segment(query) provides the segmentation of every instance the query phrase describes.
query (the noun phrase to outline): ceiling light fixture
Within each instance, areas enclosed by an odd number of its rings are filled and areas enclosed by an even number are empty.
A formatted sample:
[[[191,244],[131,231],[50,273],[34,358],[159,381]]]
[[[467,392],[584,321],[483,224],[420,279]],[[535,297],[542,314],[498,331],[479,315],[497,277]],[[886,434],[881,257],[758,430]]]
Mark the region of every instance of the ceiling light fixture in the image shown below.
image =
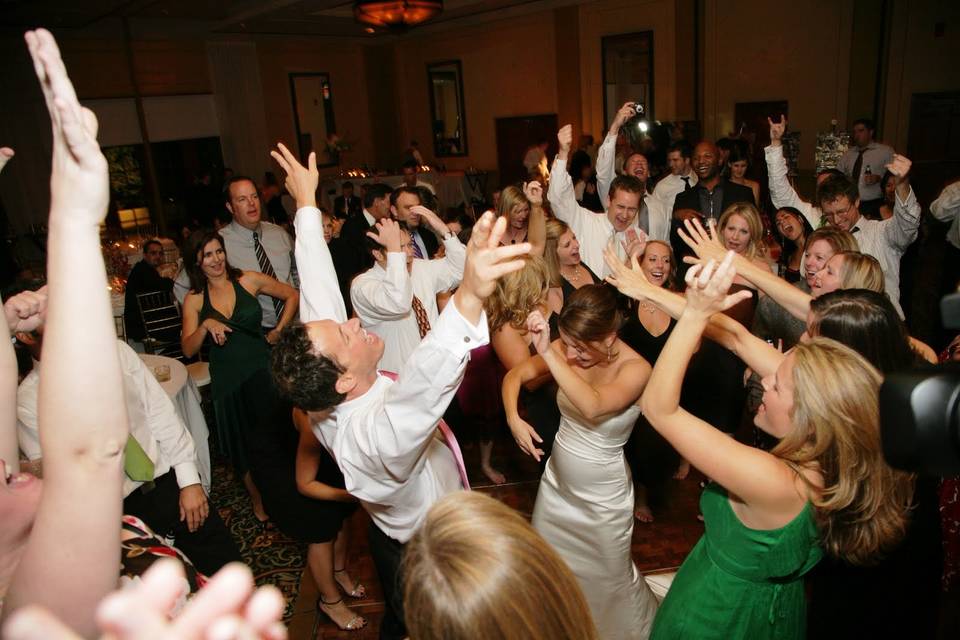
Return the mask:
[[[354,16],[359,22],[377,27],[399,30],[420,24],[440,14],[443,9],[443,0],[358,0],[353,3]]]

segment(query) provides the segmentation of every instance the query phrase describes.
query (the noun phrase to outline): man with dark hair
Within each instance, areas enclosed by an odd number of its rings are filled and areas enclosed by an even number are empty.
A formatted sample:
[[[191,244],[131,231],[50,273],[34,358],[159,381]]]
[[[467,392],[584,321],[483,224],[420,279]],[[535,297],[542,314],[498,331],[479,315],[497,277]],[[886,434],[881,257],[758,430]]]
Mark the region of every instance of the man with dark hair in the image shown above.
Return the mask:
[[[692,151],[688,142],[682,140],[672,144],[669,148],[667,154],[667,160],[670,172],[656,183],[653,194],[672,210],[677,194],[690,189],[697,184],[697,176],[691,169],[691,157]]]
[[[363,198],[361,215],[348,218],[341,228],[340,235],[342,250],[338,254],[335,266],[341,289],[341,295],[346,305],[348,315],[353,313],[349,297],[349,290],[352,279],[358,274],[372,266],[373,261],[365,246],[366,235],[377,221],[390,216],[390,196],[393,188],[381,183],[374,183],[366,186]]]
[[[347,181],[342,184],[342,195],[335,198],[334,203],[334,214],[337,218],[342,220],[361,215],[363,207],[360,197],[354,195],[354,186],[352,182]]]
[[[421,259],[416,256],[411,236],[406,226],[387,219],[378,222],[375,229],[368,233],[366,244],[376,262],[370,269],[354,278],[350,290],[352,306],[363,327],[382,338],[385,346],[380,365],[386,371],[399,371],[408,358],[439,317],[436,301],[437,294],[456,287],[463,275],[465,248],[447,226],[436,214],[422,206],[415,206],[411,215],[422,218],[444,238],[445,256],[434,260]]]
[[[404,223],[411,236],[415,257],[423,259],[433,258],[439,248],[439,241],[433,232],[421,232],[421,217],[411,209],[425,204],[421,200],[423,194],[420,188],[404,185],[394,190],[390,195],[391,215],[394,220]]]
[[[402,181],[402,186],[414,188],[419,188],[428,190],[431,194],[436,195],[435,189],[433,185],[427,182],[418,179],[417,176],[420,170],[419,166],[414,160],[409,160],[402,165],[401,170],[403,176]]]
[[[917,236],[921,210],[907,176],[912,163],[906,157],[894,154],[891,162],[883,168],[890,171],[896,184],[896,200],[893,216],[885,220],[870,220],[860,215],[857,184],[845,176],[831,177],[824,181],[818,189],[818,199],[821,210],[828,223],[840,229],[851,232],[857,241],[861,252],[876,257],[884,273],[885,290],[900,316],[904,317],[899,298],[900,262],[902,255]]]
[[[143,243],[143,259],[132,268],[128,277],[125,290],[124,316],[125,332],[128,340],[133,342],[132,346],[135,350],[143,352],[143,340],[147,337],[140,312],[137,296],[141,294],[156,292],[170,293],[174,284],[171,278],[161,276],[158,269],[163,263],[164,251],[162,243],[155,239],[149,239]]]
[[[814,230],[821,225],[822,213],[816,203],[811,203],[801,199],[788,178],[788,168],[783,152],[782,140],[787,124],[786,116],[781,114],[779,123],[768,118],[770,133],[771,144],[764,149],[768,171],[770,196],[773,204],[778,210],[787,207],[791,207],[800,211]],[[816,174],[816,184],[818,188],[827,179],[833,176],[844,175],[841,171],[834,169],[823,169]]]
[[[643,163],[627,161],[633,172],[609,180],[607,199],[608,205],[604,213],[597,213],[579,206],[576,202],[572,181],[566,169],[566,164],[572,140],[572,126],[566,125],[558,131],[559,152],[554,162],[548,192],[548,198],[555,216],[570,226],[579,241],[582,261],[599,277],[604,277],[608,272],[603,256],[603,249],[613,240],[619,254],[624,258],[646,238],[666,240],[670,226],[670,212],[662,202],[646,192],[646,162],[642,155],[634,154]],[[613,148],[617,135],[612,126],[598,157],[598,186],[601,165],[605,165],[612,177]],[[626,105],[617,119],[617,124],[626,112]]]
[[[879,184],[886,167],[892,160],[895,151],[890,147],[874,141],[875,127],[873,121],[867,118],[861,118],[854,121],[852,132],[852,145],[841,157],[838,168],[854,182],[860,194],[860,210],[872,214],[877,213],[883,201],[883,196]]]
[[[462,284],[394,381],[377,372],[384,346],[381,338],[362,329],[357,319],[348,321],[340,303],[330,258],[320,232],[320,214],[314,199],[318,178],[314,153],[304,168],[282,143],[272,155],[287,173],[286,186],[297,200],[297,253],[302,279],[301,321],[286,328],[271,358],[277,388],[310,416],[317,439],[331,452],[343,473],[347,490],[358,499],[371,516],[370,547],[385,594],[386,611],[381,627],[380,638],[405,638],[403,621],[400,564],[404,547],[437,499],[465,486],[466,478],[458,448],[444,424],[439,422],[461,382],[471,350],[489,342],[483,302],[494,290],[497,278],[524,267],[520,257],[531,250],[528,243],[499,247],[507,221],[496,221],[489,211],[476,224],[468,249]]]

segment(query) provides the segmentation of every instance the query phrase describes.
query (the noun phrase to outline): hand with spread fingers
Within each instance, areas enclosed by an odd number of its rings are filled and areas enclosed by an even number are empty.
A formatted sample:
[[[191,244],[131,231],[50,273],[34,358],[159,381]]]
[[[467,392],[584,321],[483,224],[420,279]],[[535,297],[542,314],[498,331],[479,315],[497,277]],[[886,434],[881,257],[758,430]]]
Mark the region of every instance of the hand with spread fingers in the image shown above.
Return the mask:
[[[625,235],[627,239],[621,242],[628,260],[633,257],[640,258],[645,250],[649,238],[646,232],[641,229],[637,229],[629,228]]]
[[[704,229],[702,223],[696,219],[690,219],[683,222],[685,229],[678,229],[678,233],[681,239],[694,251],[696,258],[692,257],[685,258],[686,262],[693,264],[705,262],[712,259],[716,262],[723,260],[726,250],[719,241],[715,220],[708,220],[708,229]]]
[[[638,256],[630,255],[630,266],[625,265],[615,252],[612,246],[608,245],[604,251],[604,258],[610,272],[605,280],[617,288],[620,292],[629,297],[642,302],[649,298],[649,292],[658,288],[648,281],[639,264]]]
[[[319,182],[319,174],[317,168],[315,151],[309,154],[306,168],[302,165],[283,143],[278,143],[276,150],[271,151],[271,155],[286,174],[285,183],[286,189],[295,200],[298,209],[307,206],[316,207],[316,193]]]
[[[373,230],[367,232],[367,236],[374,240],[384,248],[387,253],[398,253],[403,251],[401,229],[398,223],[390,218],[384,218],[377,222]]]
[[[744,290],[728,295],[729,289],[736,275],[736,271],[732,264],[736,253],[730,250],[719,264],[711,258],[704,264],[693,265],[688,271],[685,278],[687,285],[685,315],[696,314],[703,317],[709,317],[716,313],[722,312],[753,295],[750,291]]]

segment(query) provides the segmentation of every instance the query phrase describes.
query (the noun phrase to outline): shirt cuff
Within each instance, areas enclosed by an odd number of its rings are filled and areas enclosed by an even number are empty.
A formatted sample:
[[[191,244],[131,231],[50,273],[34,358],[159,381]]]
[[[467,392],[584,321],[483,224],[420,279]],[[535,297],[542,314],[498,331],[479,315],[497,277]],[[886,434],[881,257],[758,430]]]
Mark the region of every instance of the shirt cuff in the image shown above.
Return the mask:
[[[428,337],[436,341],[457,357],[462,359],[472,350],[485,345],[489,343],[489,334],[486,314],[482,311],[478,324],[474,325],[465,319],[456,307],[455,297],[446,306],[431,331]]]
[[[177,479],[178,485],[181,489],[194,484],[201,484],[201,480],[195,463],[191,462],[183,462],[178,464],[174,465],[174,469]]]
[[[906,208],[912,207],[917,201],[915,194],[911,186],[908,196],[905,200],[901,199],[899,192],[895,190],[896,201],[899,206]]]
[[[449,250],[452,245],[454,249],[462,245],[457,235],[451,232],[451,233],[447,238],[443,240],[443,243],[448,250]]]

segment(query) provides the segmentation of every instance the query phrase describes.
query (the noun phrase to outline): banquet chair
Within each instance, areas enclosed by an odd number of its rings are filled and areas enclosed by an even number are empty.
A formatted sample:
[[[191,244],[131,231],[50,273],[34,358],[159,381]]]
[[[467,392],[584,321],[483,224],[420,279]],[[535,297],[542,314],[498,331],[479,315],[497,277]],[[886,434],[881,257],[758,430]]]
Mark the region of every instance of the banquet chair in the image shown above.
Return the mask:
[[[179,359],[183,359],[180,340],[182,321],[179,308],[171,292],[157,291],[137,295],[137,302],[146,334],[144,341],[145,350],[149,353]]]

